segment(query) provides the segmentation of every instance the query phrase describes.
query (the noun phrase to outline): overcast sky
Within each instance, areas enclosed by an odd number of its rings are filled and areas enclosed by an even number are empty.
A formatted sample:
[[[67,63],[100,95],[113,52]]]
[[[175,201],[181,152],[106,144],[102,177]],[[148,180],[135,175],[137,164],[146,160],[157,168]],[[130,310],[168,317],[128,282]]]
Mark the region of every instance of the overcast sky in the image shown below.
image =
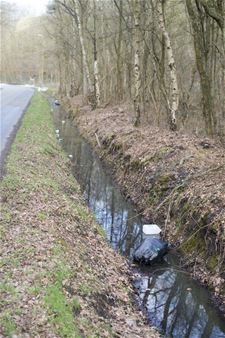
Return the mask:
[[[26,9],[26,11],[33,15],[39,15],[44,13],[46,9],[46,6],[49,1],[50,0],[5,0],[10,3],[14,3],[19,7],[21,7],[21,9]]]

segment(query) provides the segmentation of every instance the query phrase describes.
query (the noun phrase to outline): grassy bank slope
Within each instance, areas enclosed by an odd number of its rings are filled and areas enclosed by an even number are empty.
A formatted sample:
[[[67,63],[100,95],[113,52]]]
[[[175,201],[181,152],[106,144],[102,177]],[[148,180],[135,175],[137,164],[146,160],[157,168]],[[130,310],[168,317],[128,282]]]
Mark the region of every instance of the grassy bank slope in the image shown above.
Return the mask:
[[[82,106],[82,98],[76,97],[68,104],[76,116],[76,121],[81,132],[95,146],[98,153],[114,170],[114,175],[125,195],[135,203],[140,213],[145,216],[147,221],[156,222],[163,227],[165,238],[182,248],[185,253],[185,263],[194,276],[210,287],[221,302],[221,306],[225,305],[225,174],[225,149],[215,141],[179,133],[175,133],[146,125],[139,128],[133,128],[132,118],[126,106],[117,106],[91,111],[89,106]]]
[[[36,94],[19,130],[7,161],[7,174],[0,183],[1,209],[0,239],[1,262],[0,269],[0,336],[6,337],[14,334],[20,337],[110,337],[121,335],[125,337],[158,337],[157,333],[144,324],[140,314],[131,302],[132,290],[126,261],[109,247],[105,240],[100,227],[96,223],[86,207],[80,193],[79,187],[70,173],[69,163],[56,141],[50,109],[46,99],[40,94]]]

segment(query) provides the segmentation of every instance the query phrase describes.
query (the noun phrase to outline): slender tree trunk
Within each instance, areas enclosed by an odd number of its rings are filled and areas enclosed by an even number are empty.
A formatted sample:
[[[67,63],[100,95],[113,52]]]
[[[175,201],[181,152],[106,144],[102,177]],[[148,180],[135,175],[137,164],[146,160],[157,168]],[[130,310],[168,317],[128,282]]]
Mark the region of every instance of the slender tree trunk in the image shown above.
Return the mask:
[[[58,60],[59,72],[59,95],[63,97],[66,95],[65,81],[64,76],[64,69],[62,65],[63,61],[62,63],[62,57],[60,56],[58,56]]]
[[[147,67],[149,55],[149,53],[148,49],[145,44],[143,55],[143,65],[145,65],[145,67],[143,67],[142,82],[142,98],[143,108],[144,114],[146,111],[146,103],[147,101],[146,96],[148,84],[147,77],[148,76],[147,71],[148,68]]]
[[[166,29],[163,10],[163,6],[164,0],[159,0],[157,9],[158,11],[159,25],[162,31],[163,36],[165,41],[165,43],[168,59],[168,65],[170,74],[171,84],[171,93],[170,108],[169,106],[170,112],[170,121],[172,131],[177,129],[177,125],[176,116],[178,111],[179,101],[179,95],[178,84],[176,67],[175,62],[174,55],[170,39],[170,37]]]
[[[141,96],[141,83],[140,62],[140,10],[140,1],[138,0],[134,0],[133,2],[134,18],[135,29],[134,48],[135,55],[134,56],[134,72],[135,90],[134,99],[135,119],[134,124],[136,127],[140,125],[141,110],[140,106]]]
[[[94,70],[95,88],[95,98],[96,106],[99,107],[101,102],[100,97],[100,93],[99,76],[98,63],[97,50],[97,46],[96,29],[96,2],[95,0],[93,1],[94,11]]]
[[[122,69],[122,22],[123,8],[123,4],[122,0],[119,0],[119,32],[118,37],[117,56],[117,96],[119,101],[121,101],[123,97],[123,91],[122,86],[123,88]]]
[[[105,35],[105,31],[107,28],[106,24],[105,26],[104,13],[104,5],[102,2],[101,7],[101,26],[102,44],[102,53],[101,57],[102,63],[102,72],[103,76],[102,83],[102,101],[105,101],[108,96],[108,90],[107,92],[108,84],[108,75],[107,77],[108,71],[107,54],[106,39]]]
[[[94,69],[95,85],[95,89],[96,103],[97,107],[99,107],[101,103],[100,89],[99,82],[99,76],[98,65],[98,61],[96,58],[94,61]]]
[[[203,24],[201,14],[199,14],[199,9],[195,8],[196,4],[192,4],[192,0],[186,0],[187,9],[190,19],[193,32],[194,45],[195,51],[196,63],[200,79],[202,98],[203,114],[205,122],[206,127],[206,131],[208,135],[213,135],[215,130],[215,119],[213,111],[214,107],[212,92],[212,79],[210,75],[210,71],[208,66],[209,60],[209,45],[206,44],[206,34],[204,31],[206,25],[205,21]]]
[[[88,65],[87,56],[84,42],[83,25],[83,18],[80,17],[77,1],[74,2],[75,6],[75,12],[77,17],[77,21],[79,36],[81,47],[82,53],[83,69],[84,77],[86,77],[87,82],[87,90],[86,87],[82,90],[84,90],[84,94],[85,96],[90,95],[93,93],[93,88],[91,80],[90,73]]]

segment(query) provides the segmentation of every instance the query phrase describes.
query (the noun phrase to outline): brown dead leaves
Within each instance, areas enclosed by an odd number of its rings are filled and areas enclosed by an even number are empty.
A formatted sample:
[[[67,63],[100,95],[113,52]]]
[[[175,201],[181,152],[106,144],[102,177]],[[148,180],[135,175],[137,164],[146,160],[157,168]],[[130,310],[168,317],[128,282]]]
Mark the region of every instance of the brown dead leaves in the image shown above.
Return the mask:
[[[157,222],[163,226],[166,222],[166,238],[175,243],[181,243],[196,231],[204,242],[204,256],[199,264],[198,257],[201,253],[196,251],[195,256],[193,250],[190,254],[190,265],[195,267],[195,271],[191,270],[198,279],[213,287],[216,295],[220,295],[220,300],[225,304],[224,288],[217,285],[223,285],[225,260],[225,175],[225,148],[215,140],[201,139],[195,136],[178,133],[174,133],[145,124],[138,129],[133,127],[129,107],[125,105],[105,108],[92,111],[87,106],[83,109],[80,101],[73,97],[72,108],[79,104],[79,114],[76,114],[76,122],[82,134],[94,145],[97,152],[107,164],[112,167],[114,176],[119,184],[123,193],[133,201],[146,220],[152,222]],[[210,272],[206,264],[212,255],[218,256],[218,268]],[[95,132],[102,145],[101,150],[96,144]],[[123,113],[118,113],[121,108]],[[215,283],[214,280],[221,282]]]

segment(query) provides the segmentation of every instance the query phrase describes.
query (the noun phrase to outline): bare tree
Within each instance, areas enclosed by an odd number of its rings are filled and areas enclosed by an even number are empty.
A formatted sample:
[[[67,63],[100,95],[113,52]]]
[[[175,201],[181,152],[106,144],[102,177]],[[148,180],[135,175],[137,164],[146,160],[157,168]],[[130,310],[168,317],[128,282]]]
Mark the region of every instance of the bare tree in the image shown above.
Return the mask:
[[[170,129],[175,130],[181,128],[212,135],[225,132],[225,97],[223,88],[225,83],[224,14],[224,0],[187,0],[183,1],[169,0],[152,0],[145,2],[138,0],[114,0],[105,2],[104,0],[54,0],[55,12],[60,9],[61,17],[55,15],[51,16],[51,21],[55,22],[55,37],[57,54],[60,61],[60,81],[68,96],[68,87],[71,95],[82,92],[84,96],[88,97],[93,108],[105,103],[114,102],[133,102],[134,125],[138,126],[147,117],[148,122],[163,127],[168,126],[168,115]]]
[[[140,125],[141,109],[140,105],[141,103],[141,80],[140,59],[140,42],[141,37],[140,30],[140,22],[141,10],[140,1],[138,0],[133,0],[134,23],[135,36],[134,39],[134,72],[135,90],[134,99],[135,119],[134,124],[136,127]]]
[[[100,90],[99,77],[99,68],[98,63],[97,44],[97,36],[96,19],[97,15],[96,10],[96,0],[93,0],[93,7],[94,33],[93,44],[94,42],[94,79],[95,89],[96,107],[99,107],[101,102]]]
[[[217,49],[218,31],[215,35],[215,24],[220,28],[222,36],[223,46],[223,50],[222,54],[224,57],[224,18],[222,15],[224,7],[222,1],[192,0],[186,0],[186,3],[191,24],[193,32],[193,36],[196,59],[196,63],[200,78],[202,98],[203,115],[205,121],[207,134],[211,135],[215,134],[217,121],[215,111],[215,100],[214,96],[216,93],[214,92],[215,86],[215,78],[213,75],[213,67],[215,72],[217,67],[216,61],[217,57]]]
[[[171,83],[171,101],[170,103],[168,99],[168,104],[171,116],[170,117],[170,121],[171,129],[176,131],[177,127],[176,117],[177,113],[179,104],[179,95],[178,84],[176,67],[173,50],[172,47],[170,38],[167,30],[166,29],[163,7],[165,1],[163,0],[159,0],[158,3],[158,9],[159,25],[162,31],[163,36],[165,43],[165,47],[167,52],[168,60],[168,65],[170,73]]]

